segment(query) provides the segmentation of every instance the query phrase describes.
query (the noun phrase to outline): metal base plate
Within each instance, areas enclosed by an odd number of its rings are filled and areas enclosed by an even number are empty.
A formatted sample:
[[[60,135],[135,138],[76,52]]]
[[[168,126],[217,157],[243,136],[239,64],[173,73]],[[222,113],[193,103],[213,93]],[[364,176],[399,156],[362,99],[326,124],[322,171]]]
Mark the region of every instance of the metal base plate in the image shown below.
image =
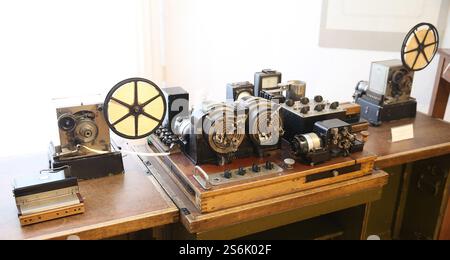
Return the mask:
[[[252,166],[243,168],[245,171],[245,175],[238,175],[239,169],[234,169],[230,171],[231,175],[231,178],[225,178],[225,172],[221,172],[213,174],[208,174],[210,180],[206,180],[200,175],[194,175],[194,177],[201,186],[206,189],[210,189],[211,186],[218,186],[230,184],[239,182],[246,181],[276,174],[281,173],[285,170],[278,165],[273,162],[273,169],[269,170],[265,168],[265,164],[257,165],[260,169],[259,173],[252,170]],[[206,183],[209,182],[209,185]]]
[[[163,143],[161,141],[156,135],[153,134],[149,136],[147,141],[151,144],[155,146],[155,147],[159,152],[166,153],[174,154],[182,152],[178,144],[174,145],[174,147],[169,147]]]

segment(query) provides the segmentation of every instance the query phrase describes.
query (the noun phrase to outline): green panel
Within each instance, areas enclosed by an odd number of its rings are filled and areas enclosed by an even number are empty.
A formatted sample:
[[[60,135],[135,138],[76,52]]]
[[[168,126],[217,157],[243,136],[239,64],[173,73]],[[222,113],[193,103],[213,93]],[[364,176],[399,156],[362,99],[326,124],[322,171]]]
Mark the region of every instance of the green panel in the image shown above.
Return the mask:
[[[406,203],[400,238],[403,239],[424,239],[431,240],[437,238],[441,222],[441,211],[443,206],[443,198],[450,166],[450,157],[442,157],[414,163]]]
[[[306,207],[296,210],[272,216],[269,216],[252,221],[227,227],[222,228],[218,230],[213,230],[209,232],[197,234],[197,239],[203,240],[214,239],[225,240],[236,239],[272,229],[277,228],[309,219],[362,205],[380,199],[381,195],[381,189],[372,189],[346,197]],[[354,220],[350,219],[351,224]],[[361,229],[358,225],[358,229],[361,230]],[[357,238],[359,240],[359,233]]]
[[[387,184],[383,189],[382,198],[378,201],[374,202],[369,205],[369,213],[367,227],[367,235],[377,235],[384,239],[392,239],[392,230],[394,226],[395,221],[398,202],[403,176],[404,166],[398,166],[393,168],[383,169],[383,170],[390,174],[388,186]]]

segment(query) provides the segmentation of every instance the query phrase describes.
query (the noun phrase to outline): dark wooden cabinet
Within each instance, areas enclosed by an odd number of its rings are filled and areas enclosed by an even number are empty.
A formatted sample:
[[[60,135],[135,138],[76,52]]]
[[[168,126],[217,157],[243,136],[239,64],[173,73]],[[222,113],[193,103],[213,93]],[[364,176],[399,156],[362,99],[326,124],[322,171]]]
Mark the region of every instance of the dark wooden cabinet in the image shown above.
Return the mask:
[[[403,239],[417,239],[434,240],[439,239],[441,235],[445,235],[442,231],[444,227],[445,213],[447,209],[449,180],[448,177],[450,169],[450,156],[448,156],[434,158],[429,160],[419,161],[412,164],[411,171],[408,175],[408,190],[402,216],[404,216],[399,237]]]

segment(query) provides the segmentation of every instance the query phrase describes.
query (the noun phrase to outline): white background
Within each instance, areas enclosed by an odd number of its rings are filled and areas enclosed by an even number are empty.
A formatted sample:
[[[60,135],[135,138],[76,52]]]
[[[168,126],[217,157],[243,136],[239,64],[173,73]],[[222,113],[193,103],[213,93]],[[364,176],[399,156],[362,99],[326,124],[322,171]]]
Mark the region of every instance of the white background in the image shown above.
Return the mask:
[[[55,139],[56,129],[56,113],[51,98],[104,94],[118,82],[128,77],[137,76],[139,72],[140,29],[138,12],[139,1],[135,0],[120,1],[116,0],[78,0],[74,1],[44,0],[35,1],[34,0],[0,1],[0,114],[0,156],[28,153],[46,150],[51,139]]]
[[[400,58],[398,53],[318,48],[322,0],[152,0],[158,10],[151,10],[151,20],[155,23],[150,26],[140,16],[149,10],[143,9],[142,0],[82,0],[70,1],[50,0],[0,1],[0,139],[1,145],[0,156],[9,156],[46,150],[50,139],[54,138],[56,131],[55,111],[50,100],[55,97],[91,95],[99,93],[104,94],[118,81],[135,76],[148,76],[162,86],[180,85],[189,90],[196,102],[206,99],[224,100],[226,83],[246,80],[253,81],[253,73],[266,67],[283,71],[285,80],[298,79],[308,81],[308,95],[321,94],[328,98],[342,101],[350,100],[357,80],[368,79],[371,61],[395,58]],[[437,58],[429,69],[417,74],[413,95],[418,98],[420,110],[428,111],[437,65]],[[165,48],[153,48],[143,40],[143,34],[157,46]],[[450,47],[449,32],[442,46]],[[147,74],[149,64],[153,66],[153,75]],[[162,9],[164,15],[157,18]],[[150,27],[154,33],[150,37]],[[154,25],[163,22],[164,26]]]
[[[307,95],[323,94],[326,98],[342,101],[350,100],[356,84],[359,80],[368,80],[372,61],[401,58],[399,52],[386,52],[320,48],[318,44],[319,38],[322,1],[300,0],[229,0],[225,1],[213,0],[192,0],[188,1],[168,0],[166,4],[166,77],[169,85],[181,85],[190,91],[197,104],[203,99],[224,99],[226,83],[248,80],[253,82],[253,75],[255,71],[267,68],[276,69],[284,73],[284,80],[300,79],[308,82]],[[438,62],[438,58],[426,70],[416,74],[413,94],[418,100],[420,111],[428,112]],[[441,47],[450,47],[449,32]]]

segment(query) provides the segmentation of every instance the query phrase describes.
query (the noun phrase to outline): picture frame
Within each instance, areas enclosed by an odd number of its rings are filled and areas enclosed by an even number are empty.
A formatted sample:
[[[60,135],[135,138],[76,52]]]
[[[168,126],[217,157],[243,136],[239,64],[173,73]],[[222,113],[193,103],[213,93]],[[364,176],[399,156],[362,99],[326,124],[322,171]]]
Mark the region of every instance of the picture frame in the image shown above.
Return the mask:
[[[450,0],[444,0],[431,1],[423,0],[402,0],[398,1],[378,0],[323,0],[321,24],[319,46],[326,48],[358,49],[380,51],[399,51],[402,43],[406,34],[412,27],[421,22],[429,22],[436,25],[442,37],[447,25]],[[374,13],[370,10],[380,10],[385,13]],[[414,9],[414,13],[409,11]]]

